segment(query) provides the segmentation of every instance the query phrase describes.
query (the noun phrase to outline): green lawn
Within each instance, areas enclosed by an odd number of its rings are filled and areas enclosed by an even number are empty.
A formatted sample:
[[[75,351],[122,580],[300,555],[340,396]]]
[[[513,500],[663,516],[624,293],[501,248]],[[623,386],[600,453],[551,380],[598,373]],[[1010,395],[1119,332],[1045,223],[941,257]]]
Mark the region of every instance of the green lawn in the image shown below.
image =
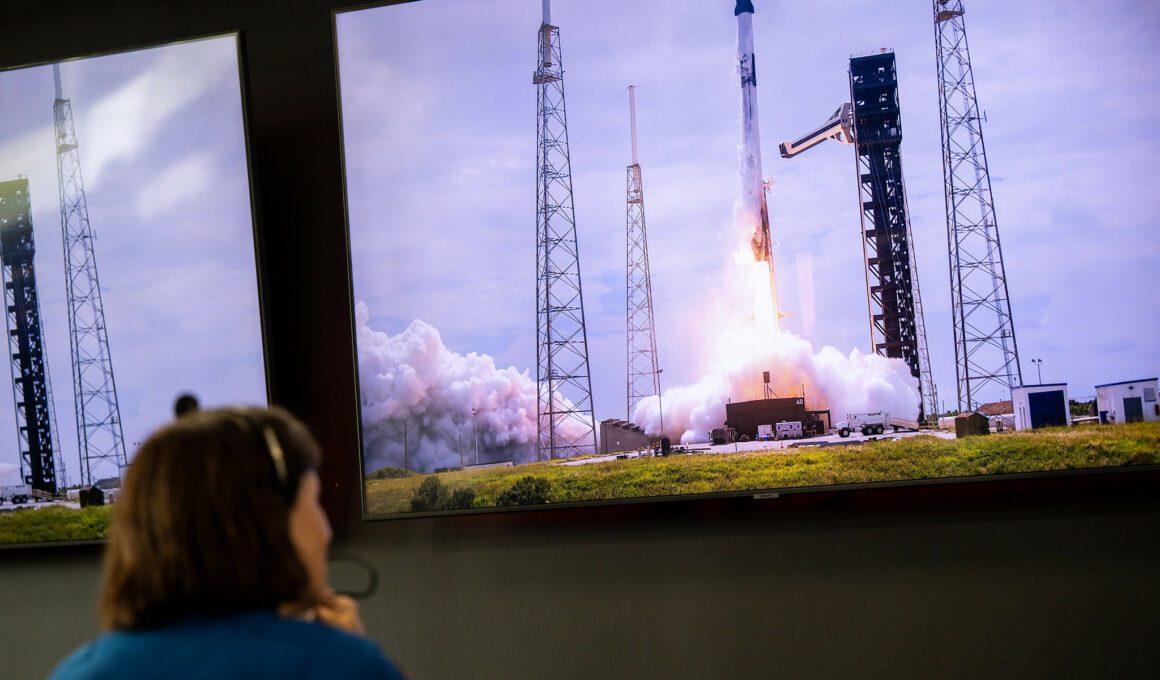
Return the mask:
[[[76,541],[102,539],[106,537],[112,506],[107,506],[78,509],[56,506],[46,506],[41,508],[13,510],[0,513],[0,544],[27,543],[46,541]]]
[[[655,496],[832,485],[841,484],[1151,464],[1160,463],[1160,423],[1052,429],[950,440],[927,436],[843,446],[722,454],[697,454],[625,460],[577,466],[537,463],[514,467],[444,473],[436,475],[449,496],[458,489],[474,492],[474,507],[490,507],[521,478],[531,476],[547,481],[547,502],[595,501]],[[75,508],[48,507],[0,512],[0,544],[102,539],[106,537],[112,507]],[[389,471],[367,480],[367,509],[371,516],[410,511],[413,494],[429,475],[404,475],[399,471]]]
[[[1057,428],[951,440],[921,435],[893,441],[870,442],[854,445],[723,454],[697,454],[623,460],[576,466],[536,463],[512,467],[442,473],[437,476],[449,492],[465,488],[475,492],[475,507],[493,507],[499,495],[527,475],[549,481],[548,502],[592,501],[654,496],[818,486],[842,484],[1015,473],[1160,463],[1160,422],[1093,427]],[[367,480],[367,511],[371,516],[410,511],[410,500],[428,474]]]

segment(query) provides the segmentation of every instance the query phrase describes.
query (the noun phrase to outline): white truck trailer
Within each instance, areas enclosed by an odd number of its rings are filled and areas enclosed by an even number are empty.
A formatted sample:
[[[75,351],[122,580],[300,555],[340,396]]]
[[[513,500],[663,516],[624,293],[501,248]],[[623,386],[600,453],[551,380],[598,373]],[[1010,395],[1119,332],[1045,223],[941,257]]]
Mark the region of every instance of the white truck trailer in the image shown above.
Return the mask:
[[[33,500],[39,502],[52,500],[51,494],[43,491],[33,489],[29,484],[12,485],[0,486],[0,503],[6,502],[10,502],[14,504],[23,504]]]
[[[803,437],[803,430],[801,421],[781,421],[776,424],[776,431],[775,436],[777,440],[792,439],[799,439]]]
[[[846,415],[846,420],[839,422],[834,428],[841,437],[845,438],[855,431],[859,431],[864,435],[882,435],[889,426],[893,431],[906,430],[918,431],[920,425],[916,420],[894,417],[884,411],[864,413],[851,413]]]

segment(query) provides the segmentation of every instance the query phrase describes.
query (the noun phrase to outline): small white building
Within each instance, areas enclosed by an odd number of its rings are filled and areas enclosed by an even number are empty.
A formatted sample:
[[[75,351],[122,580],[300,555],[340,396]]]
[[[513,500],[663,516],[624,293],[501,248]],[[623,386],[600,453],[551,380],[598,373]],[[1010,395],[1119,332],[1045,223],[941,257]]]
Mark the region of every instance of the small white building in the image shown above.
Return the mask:
[[[1045,385],[1023,385],[1012,389],[1012,399],[1014,415],[1014,426],[1017,431],[1052,426],[1071,426],[1071,418],[1066,384],[1047,384]]]
[[[1158,378],[1154,378],[1126,381],[1096,386],[1097,409],[1101,423],[1120,423],[1146,421],[1160,421],[1160,403],[1157,399]]]

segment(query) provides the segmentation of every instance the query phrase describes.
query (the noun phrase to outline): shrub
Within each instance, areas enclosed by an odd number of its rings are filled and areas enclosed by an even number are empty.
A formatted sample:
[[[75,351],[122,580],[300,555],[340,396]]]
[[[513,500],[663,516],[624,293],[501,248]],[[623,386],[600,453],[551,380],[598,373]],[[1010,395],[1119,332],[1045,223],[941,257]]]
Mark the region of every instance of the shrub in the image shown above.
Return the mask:
[[[475,490],[467,488],[461,488],[454,491],[450,496],[447,509],[468,509],[474,507],[475,497]]]
[[[382,480],[400,478],[411,476],[415,473],[400,468],[387,466],[379,469],[365,476],[367,481]]]
[[[412,512],[421,512],[443,510],[469,509],[474,506],[475,498],[475,491],[468,488],[457,489],[452,492],[445,486],[437,476],[431,475],[424,480],[416,491],[410,502]]]
[[[497,499],[497,506],[510,506],[540,504],[549,503],[548,496],[551,486],[550,480],[543,478],[528,475],[521,478],[509,489],[501,493]]]

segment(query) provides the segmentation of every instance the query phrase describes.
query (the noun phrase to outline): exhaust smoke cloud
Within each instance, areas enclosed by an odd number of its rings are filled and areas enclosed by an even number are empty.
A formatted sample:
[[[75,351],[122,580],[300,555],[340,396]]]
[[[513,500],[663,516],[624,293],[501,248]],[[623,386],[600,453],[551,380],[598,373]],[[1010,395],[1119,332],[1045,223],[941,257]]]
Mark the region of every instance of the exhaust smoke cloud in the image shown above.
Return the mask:
[[[833,423],[843,419],[847,413],[882,409],[907,418],[917,417],[918,408],[917,382],[904,362],[873,354],[867,355],[856,349],[845,355],[829,345],[815,352],[811,344],[789,332],[740,326],[717,339],[705,377],[694,384],[665,390],[661,401],[655,396],[641,399],[631,419],[651,435],[659,436],[662,415],[665,435],[684,444],[708,442],[711,430],[722,426],[726,418],[725,405],[731,400],[741,401],[764,398],[763,371],[770,371],[770,389],[780,397],[800,396],[804,387],[807,409],[830,409]]]
[[[365,472],[390,466],[428,473],[437,468],[503,461],[522,463],[536,461],[536,384],[526,371],[497,367],[492,356],[472,352],[463,356],[446,348],[438,330],[418,318],[396,336],[369,327],[369,308],[360,300],[355,309]],[[566,434],[579,437],[580,432]]]

